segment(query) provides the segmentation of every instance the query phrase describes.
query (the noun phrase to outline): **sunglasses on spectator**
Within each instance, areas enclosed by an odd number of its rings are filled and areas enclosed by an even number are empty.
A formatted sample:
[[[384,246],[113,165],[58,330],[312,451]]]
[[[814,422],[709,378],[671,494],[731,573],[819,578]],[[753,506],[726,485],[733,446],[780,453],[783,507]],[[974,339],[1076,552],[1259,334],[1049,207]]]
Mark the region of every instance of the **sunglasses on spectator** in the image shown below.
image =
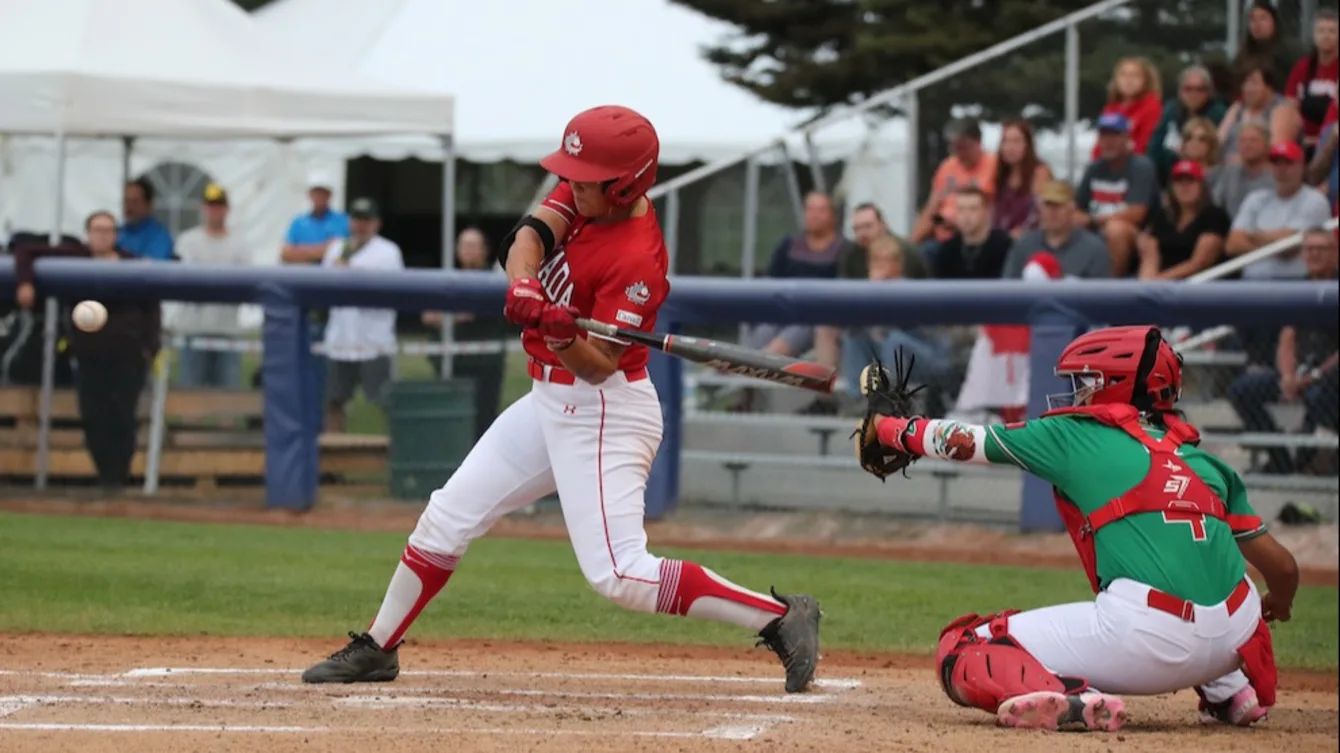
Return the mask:
[[[1185,84],[1181,86],[1181,90],[1187,92],[1205,92],[1209,91],[1209,86],[1205,84]]]

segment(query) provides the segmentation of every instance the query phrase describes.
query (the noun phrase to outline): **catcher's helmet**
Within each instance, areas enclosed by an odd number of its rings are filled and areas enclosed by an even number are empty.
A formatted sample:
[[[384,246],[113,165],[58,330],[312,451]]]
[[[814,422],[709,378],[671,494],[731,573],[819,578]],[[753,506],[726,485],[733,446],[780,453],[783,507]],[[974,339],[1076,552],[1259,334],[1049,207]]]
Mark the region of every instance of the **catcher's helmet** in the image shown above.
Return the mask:
[[[1142,325],[1101,329],[1084,334],[1072,341],[1062,353],[1055,370],[1057,376],[1071,378],[1073,390],[1070,394],[1048,396],[1049,408],[1057,397],[1066,404],[1132,404],[1144,411],[1171,412],[1180,396],[1182,380],[1182,358],[1163,337],[1158,327]]]
[[[563,179],[578,182],[603,184],[605,199],[618,206],[629,205],[646,193],[655,182],[659,152],[659,141],[654,127],[644,116],[626,107],[607,105],[589,109],[578,114],[567,125],[559,148],[540,162],[542,167]]]

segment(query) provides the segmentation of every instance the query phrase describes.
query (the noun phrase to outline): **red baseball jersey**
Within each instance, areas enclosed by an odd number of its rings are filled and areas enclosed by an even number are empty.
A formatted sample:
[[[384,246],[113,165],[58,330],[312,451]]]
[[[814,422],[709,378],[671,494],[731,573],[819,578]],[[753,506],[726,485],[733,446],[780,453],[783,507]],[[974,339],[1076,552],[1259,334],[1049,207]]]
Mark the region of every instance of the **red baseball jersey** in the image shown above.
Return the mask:
[[[650,206],[643,216],[612,223],[595,222],[578,214],[570,185],[564,180],[540,204],[560,214],[569,224],[568,231],[545,258],[538,275],[547,297],[552,303],[575,307],[582,316],[628,329],[650,331],[654,329],[659,309],[669,292],[668,253],[654,209]],[[559,357],[546,346],[543,336],[533,329],[525,329],[522,334],[523,347],[530,356],[541,363],[562,367]],[[644,345],[628,344],[619,361],[619,369],[625,371],[641,368],[647,364],[648,350]]]

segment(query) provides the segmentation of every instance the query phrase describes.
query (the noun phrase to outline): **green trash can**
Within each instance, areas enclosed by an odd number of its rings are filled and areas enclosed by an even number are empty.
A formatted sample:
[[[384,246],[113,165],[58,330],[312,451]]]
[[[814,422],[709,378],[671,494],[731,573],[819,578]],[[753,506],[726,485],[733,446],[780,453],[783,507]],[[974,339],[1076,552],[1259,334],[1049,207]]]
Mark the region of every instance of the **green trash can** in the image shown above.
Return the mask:
[[[395,499],[424,500],[431,491],[440,487],[460,465],[472,447],[474,440],[475,392],[473,379],[397,382],[392,387],[388,401],[388,409],[390,493]]]

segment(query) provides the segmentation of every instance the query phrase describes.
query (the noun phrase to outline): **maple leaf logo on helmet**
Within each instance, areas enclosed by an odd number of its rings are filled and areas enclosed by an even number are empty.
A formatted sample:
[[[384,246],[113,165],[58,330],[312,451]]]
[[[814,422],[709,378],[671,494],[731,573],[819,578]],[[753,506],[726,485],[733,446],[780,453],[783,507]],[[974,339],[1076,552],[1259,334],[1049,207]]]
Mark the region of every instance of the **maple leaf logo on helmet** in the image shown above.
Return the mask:
[[[577,131],[572,131],[564,139],[564,150],[571,155],[576,156],[580,154],[583,148],[583,144]]]

